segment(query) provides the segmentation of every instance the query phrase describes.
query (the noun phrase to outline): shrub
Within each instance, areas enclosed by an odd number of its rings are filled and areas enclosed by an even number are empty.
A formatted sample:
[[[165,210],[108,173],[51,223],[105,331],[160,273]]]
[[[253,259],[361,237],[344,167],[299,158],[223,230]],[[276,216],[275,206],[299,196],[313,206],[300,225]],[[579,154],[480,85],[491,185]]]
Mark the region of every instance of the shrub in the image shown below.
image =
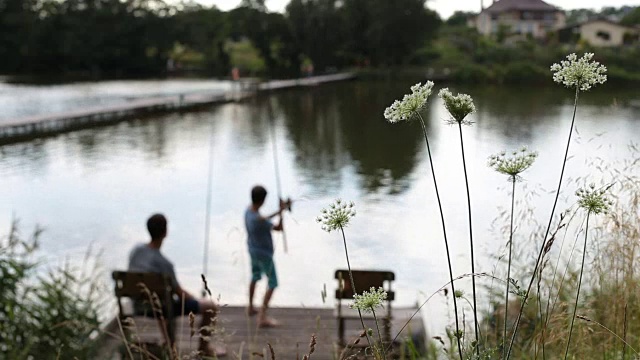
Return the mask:
[[[38,263],[33,259],[38,246],[37,240],[41,232],[38,228],[28,241],[22,240],[18,228],[18,224],[14,220],[9,235],[0,240],[0,300],[3,305],[0,309],[0,334],[3,344],[0,348],[0,358],[9,359],[68,359],[76,358],[83,359],[92,358],[94,347],[92,336],[98,331],[100,303],[98,299],[95,270],[87,275],[68,266],[52,269],[45,275],[38,275]]]
[[[452,80],[463,83],[485,83],[491,81],[493,77],[491,72],[484,66],[471,63],[463,65],[457,69],[452,73]]]
[[[618,84],[631,83],[640,83],[640,73],[627,71],[627,70],[617,67],[613,66],[609,67],[608,76],[610,82]]]
[[[522,84],[543,83],[548,81],[548,71],[542,67],[529,62],[514,62],[516,63],[511,63],[505,66],[500,79],[502,82],[510,84]]]

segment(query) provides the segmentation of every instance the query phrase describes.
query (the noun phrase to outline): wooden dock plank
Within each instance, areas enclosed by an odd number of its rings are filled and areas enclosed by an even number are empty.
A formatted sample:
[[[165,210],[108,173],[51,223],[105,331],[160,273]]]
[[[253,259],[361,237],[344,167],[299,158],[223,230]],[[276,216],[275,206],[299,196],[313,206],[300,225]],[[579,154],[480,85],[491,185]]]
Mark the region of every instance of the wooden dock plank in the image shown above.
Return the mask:
[[[272,308],[269,314],[281,323],[277,328],[257,328],[256,317],[248,317],[243,306],[222,306],[218,316],[216,343],[225,345],[229,354],[228,359],[237,358],[232,354],[241,354],[246,359],[253,353],[263,353],[268,350],[268,343],[273,347],[277,358],[282,359],[301,359],[309,350],[309,344],[312,334],[316,335],[316,345],[313,359],[322,360],[330,360],[338,358],[337,321],[332,308]],[[177,345],[181,354],[189,353],[190,349],[197,349],[198,338],[190,338],[190,330],[187,317],[177,319]],[[392,336],[396,335],[412,315],[416,312],[416,308],[393,308]],[[160,337],[156,322],[152,319],[136,318],[136,325],[142,338]],[[425,337],[422,317],[418,314],[402,332],[402,337]],[[355,339],[361,331],[360,321],[353,320],[346,323],[347,342]],[[374,322],[368,321],[365,325],[375,329]],[[112,359],[111,354],[104,353],[102,358]],[[114,347],[105,346],[104,349]]]

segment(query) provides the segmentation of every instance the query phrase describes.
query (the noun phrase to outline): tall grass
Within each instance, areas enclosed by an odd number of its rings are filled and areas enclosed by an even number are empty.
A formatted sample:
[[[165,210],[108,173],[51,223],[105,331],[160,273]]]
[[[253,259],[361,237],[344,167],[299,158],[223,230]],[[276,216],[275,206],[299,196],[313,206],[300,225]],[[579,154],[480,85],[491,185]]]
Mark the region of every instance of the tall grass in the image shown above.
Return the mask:
[[[0,239],[0,309],[0,338],[2,342],[0,349],[0,359],[89,359],[95,355],[96,347],[94,340],[99,332],[99,313],[104,304],[99,292],[100,283],[97,279],[100,275],[99,269],[85,264],[85,269],[76,268],[68,264],[44,270],[45,264],[41,264],[38,259],[38,240],[43,230],[37,228],[26,240],[21,233],[18,221],[13,221],[9,233]]]

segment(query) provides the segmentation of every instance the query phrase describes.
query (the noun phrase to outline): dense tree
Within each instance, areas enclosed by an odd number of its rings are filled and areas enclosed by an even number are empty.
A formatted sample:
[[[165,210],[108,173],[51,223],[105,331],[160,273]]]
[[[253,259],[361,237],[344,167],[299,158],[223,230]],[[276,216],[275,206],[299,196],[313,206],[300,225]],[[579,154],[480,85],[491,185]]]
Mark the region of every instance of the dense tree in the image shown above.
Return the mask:
[[[23,61],[31,56],[30,52],[34,43],[30,33],[24,30],[33,28],[37,21],[36,12],[35,13],[36,3],[34,0],[0,0],[0,59],[0,71],[9,72],[17,71]],[[22,36],[17,35],[22,34]]]
[[[640,25],[640,7],[637,7],[631,10],[622,18],[621,23],[629,26]]]
[[[345,0],[343,8],[346,23],[347,45],[349,55],[374,65],[397,65],[409,62],[414,52],[431,38],[435,36],[436,31],[441,22],[439,16],[433,11],[426,9],[424,0],[399,0],[395,1],[375,0]]]
[[[316,73],[352,66],[376,66],[423,65],[446,59],[452,64],[464,60],[457,56],[448,56],[446,51],[454,47],[469,49],[479,63],[504,63],[513,57],[504,49],[495,50],[488,40],[470,31],[464,26],[471,13],[457,12],[447,20],[444,31],[439,31],[442,22],[438,15],[425,7],[425,0],[290,0],[284,14],[269,12],[263,0],[242,0],[239,7],[227,12],[200,4],[196,0],[64,0],[0,0],[0,74],[59,75],[76,75],[95,78],[156,76],[165,74],[172,64],[180,64],[179,69],[210,75],[227,76],[233,66],[249,64],[254,75],[276,77],[300,76],[301,63],[314,65]],[[569,22],[604,15],[621,20],[626,25],[640,24],[640,7],[617,8],[604,8],[600,13],[589,10],[573,10],[568,12]],[[450,39],[446,43],[433,41],[438,37]],[[530,51],[520,49],[518,53],[530,56]]]
[[[257,49],[265,62],[269,76],[280,76],[288,74],[292,75],[297,73],[299,66],[298,51],[295,47],[294,40],[290,25],[283,14],[266,12],[257,0],[253,0],[251,6],[241,6],[228,12],[227,17],[231,31],[229,35],[234,40],[238,41],[247,37]]]
[[[625,17],[628,14],[634,10],[634,7],[628,6],[623,6],[618,8],[614,7],[604,7],[599,11],[591,9],[575,9],[566,11],[567,21],[568,24],[573,24],[585,21],[596,18],[600,18],[603,17],[608,18],[614,21],[619,21]]]
[[[452,26],[467,26],[467,25],[469,18],[476,15],[476,13],[472,12],[460,11],[456,11],[446,20],[446,24]]]
[[[226,19],[225,13],[215,8],[206,8],[197,4],[189,4],[184,6],[180,12],[173,16],[170,20],[173,30],[172,34],[174,43],[172,46],[179,44],[198,53],[202,54],[203,61],[199,64],[193,64],[197,67],[207,73],[219,75],[227,75],[230,67],[229,58],[224,49],[225,44],[229,31],[229,25]],[[180,62],[176,57],[175,61]]]
[[[338,1],[334,0],[292,0],[285,9],[292,29],[297,47],[302,50],[302,55],[312,60],[316,69],[320,70],[341,65],[344,47],[344,35],[343,19],[339,12]]]

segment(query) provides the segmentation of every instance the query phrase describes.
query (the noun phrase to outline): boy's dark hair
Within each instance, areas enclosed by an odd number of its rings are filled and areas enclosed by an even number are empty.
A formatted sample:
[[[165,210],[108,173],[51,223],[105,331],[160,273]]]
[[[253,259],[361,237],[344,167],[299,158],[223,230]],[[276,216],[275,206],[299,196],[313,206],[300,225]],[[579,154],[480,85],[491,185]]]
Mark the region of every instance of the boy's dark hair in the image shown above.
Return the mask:
[[[263,203],[266,197],[267,193],[266,189],[263,186],[257,185],[253,187],[251,191],[251,195],[252,203],[256,205],[259,204]]]
[[[152,239],[158,239],[166,235],[167,229],[167,221],[164,215],[158,213],[151,216],[147,221],[147,228]]]

